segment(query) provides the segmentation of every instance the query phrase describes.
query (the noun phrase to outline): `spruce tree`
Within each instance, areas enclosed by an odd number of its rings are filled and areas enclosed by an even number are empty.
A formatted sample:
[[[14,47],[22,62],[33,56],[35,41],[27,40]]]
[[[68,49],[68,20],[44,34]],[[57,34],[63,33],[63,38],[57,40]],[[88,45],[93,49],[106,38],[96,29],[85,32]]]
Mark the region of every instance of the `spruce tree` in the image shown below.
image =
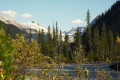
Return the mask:
[[[87,29],[85,35],[85,44],[87,55],[89,58],[89,60],[92,53],[92,39],[91,32],[90,19],[90,13],[88,9],[87,14],[86,20],[87,22]]]
[[[59,41],[59,46],[58,50],[59,48],[58,53],[60,54],[64,53],[62,52],[63,44],[62,37],[62,33],[60,29]]]
[[[56,40],[55,38],[56,42],[55,40],[56,48],[57,57],[59,52],[57,51],[59,51],[58,47],[59,49],[58,45],[59,45],[58,39],[59,41],[58,36],[58,24],[56,20],[56,25],[55,36]]]
[[[69,41],[69,36],[70,35],[66,34],[65,35],[64,48],[63,52],[64,50],[64,55],[67,59],[69,61],[73,60],[72,59],[72,55],[70,46]]]
[[[79,28],[78,26],[77,31],[75,34],[74,39],[74,44],[73,42],[74,46],[73,44],[74,55],[72,52],[73,59],[78,63],[83,62],[84,58],[83,49],[82,43],[81,30],[80,32]]]
[[[50,26],[48,26],[47,39],[46,47],[47,51],[47,55],[51,56],[51,52],[52,44],[52,37],[50,31]]]
[[[53,27],[53,42],[56,42],[56,34],[54,26]]]
[[[97,26],[95,29],[94,27],[93,38],[93,46],[94,56],[93,54],[94,60],[99,60],[100,56],[99,58],[100,50],[100,36],[99,31]]]
[[[107,36],[106,32],[106,28],[105,23],[103,23],[102,30],[101,38],[101,42],[100,45],[101,43],[100,49],[101,47],[101,56],[102,60],[106,60],[107,56],[108,58],[109,49]]]
[[[38,44],[41,44],[41,32],[39,28],[39,32],[37,36],[37,40]]]
[[[56,20],[56,38],[58,41],[58,25]]]
[[[42,28],[41,39],[41,44],[43,45],[45,42],[45,34],[43,29]]]
[[[58,47],[59,51],[58,53],[60,54],[63,54],[63,46],[62,35],[62,31],[60,29],[59,41],[59,49]]]
[[[45,49],[45,34],[43,29],[42,28],[41,37],[41,50],[42,54],[46,54],[44,55],[48,54],[44,52],[47,51]]]
[[[48,42],[52,40],[51,34],[50,31],[50,24],[48,27],[47,38],[47,40]]]
[[[62,31],[60,29],[60,34],[59,39],[61,43],[62,41]]]
[[[32,36],[31,27],[30,29],[29,40],[29,44],[31,42]]]
[[[81,31],[79,30],[79,26],[77,29],[77,32],[75,33],[74,42],[74,50],[79,52],[82,46]]]
[[[56,59],[56,58],[58,54],[58,48],[56,35],[56,31],[54,27],[54,24],[53,27],[53,34],[52,47],[52,54],[54,59]]]
[[[113,33],[110,31],[109,30],[108,37],[109,48],[109,52],[108,56],[111,61],[113,59],[111,58],[115,55],[113,55],[114,53],[114,49],[115,45],[114,44]]]

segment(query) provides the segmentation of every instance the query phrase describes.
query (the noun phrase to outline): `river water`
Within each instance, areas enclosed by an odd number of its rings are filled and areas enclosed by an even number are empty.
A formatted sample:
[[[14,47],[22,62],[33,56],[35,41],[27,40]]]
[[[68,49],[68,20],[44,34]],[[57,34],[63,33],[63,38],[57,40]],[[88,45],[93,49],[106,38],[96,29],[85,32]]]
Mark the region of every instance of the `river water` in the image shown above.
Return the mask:
[[[105,71],[110,72],[110,77],[111,75],[114,80],[119,80],[118,75],[119,74],[120,76],[120,72],[115,71],[110,69],[109,66],[113,64],[114,63],[92,63],[94,64],[90,63],[88,64],[82,64],[80,65],[76,64],[72,64],[58,65],[56,70],[55,68],[54,71],[57,72],[58,70],[63,72],[67,72],[69,77],[74,78],[72,80],[76,77],[77,77],[76,70],[75,70],[77,67],[78,66],[82,67],[84,73],[85,73],[85,69],[87,69],[89,71],[90,75],[89,74],[89,79],[87,79],[88,80],[99,80],[96,78],[96,74],[95,70],[97,69],[101,70],[100,71],[104,69]],[[37,70],[35,70],[38,75],[41,73],[39,69]],[[85,80],[86,80],[86,78],[84,77],[82,78]],[[31,71],[30,68],[29,71]],[[59,67],[62,66],[64,67]],[[54,73],[53,71],[52,73]]]
[[[96,63],[92,63],[94,64],[83,64],[79,65],[75,64],[70,65],[72,64],[68,65],[64,65],[63,67],[63,71],[67,72],[68,74],[68,76],[72,77],[76,77],[77,76],[76,73],[75,68],[76,70],[77,66],[81,66],[85,72],[86,67],[87,69],[90,73],[89,80],[97,80],[96,77],[96,75],[95,70],[99,68],[99,70],[103,70],[104,68],[105,71],[109,71],[110,73],[110,77],[111,75],[114,80],[119,80],[118,77],[118,73],[120,76],[120,71],[119,73],[116,71],[111,70],[111,69],[108,67],[114,63],[98,63],[100,64]],[[58,64],[57,69],[59,66]],[[84,77],[84,79],[85,79],[85,78]]]

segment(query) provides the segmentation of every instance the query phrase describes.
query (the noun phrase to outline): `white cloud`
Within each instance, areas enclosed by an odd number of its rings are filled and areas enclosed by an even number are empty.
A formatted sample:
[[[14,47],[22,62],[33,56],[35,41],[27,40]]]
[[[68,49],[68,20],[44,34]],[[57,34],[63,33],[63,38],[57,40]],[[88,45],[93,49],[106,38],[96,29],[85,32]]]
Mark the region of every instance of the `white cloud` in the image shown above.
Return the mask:
[[[32,16],[32,15],[27,13],[25,14],[23,14],[22,17],[27,18],[33,17]]]
[[[15,11],[9,10],[7,11],[1,11],[0,14],[3,15],[7,16],[8,18],[13,19],[16,17],[17,13]]]
[[[83,21],[79,19],[71,21],[71,23],[83,23]]]

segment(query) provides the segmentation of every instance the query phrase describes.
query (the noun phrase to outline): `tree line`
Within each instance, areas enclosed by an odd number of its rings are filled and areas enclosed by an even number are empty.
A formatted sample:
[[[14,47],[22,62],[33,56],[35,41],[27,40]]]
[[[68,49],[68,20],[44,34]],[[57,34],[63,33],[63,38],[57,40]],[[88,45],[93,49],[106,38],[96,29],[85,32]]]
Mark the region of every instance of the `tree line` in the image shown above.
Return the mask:
[[[44,70],[44,68],[48,66],[48,64],[55,64],[54,61],[58,63],[64,62],[65,63],[76,63],[98,61],[107,61],[107,62],[111,61],[115,61],[119,62],[120,58],[120,38],[118,33],[116,33],[116,37],[113,37],[113,33],[111,31],[107,32],[105,23],[103,21],[102,31],[100,34],[100,30],[99,32],[98,27],[95,27],[93,31],[91,30],[90,19],[90,13],[88,9],[86,20],[87,20],[87,29],[84,35],[81,35],[81,32],[78,27],[74,37],[74,42],[72,43],[69,42],[69,35],[67,34],[65,34],[65,38],[63,42],[62,35],[62,31],[60,30],[59,32],[57,23],[56,21],[56,26],[53,25],[53,30],[51,35],[50,25],[49,27],[48,25],[48,30],[47,35],[45,35],[44,30],[39,30],[39,32],[37,36],[37,40],[33,40],[32,37],[32,33],[30,28],[30,35],[28,40],[26,42],[26,40],[23,34],[18,34],[16,39],[12,39],[10,36],[11,33],[10,28],[9,26],[8,29],[8,34],[6,35],[4,30],[3,29],[4,24],[0,25],[0,71],[1,71],[0,75],[0,79],[6,79],[4,80],[11,79],[17,77],[17,73],[20,74],[24,75],[25,74],[25,70],[26,68],[34,65],[34,67],[39,67]]]
[[[86,20],[87,22],[87,29],[83,36],[82,34],[81,36],[81,31],[80,31],[78,26],[77,31],[75,34],[74,38],[74,42],[72,43],[69,42],[69,35],[67,34],[65,34],[64,42],[62,39],[62,33],[61,29],[59,32],[58,28],[58,24],[57,21],[55,27],[53,24],[53,30],[51,34],[51,30],[49,25],[48,27],[48,31],[46,35],[45,34],[43,29],[39,31],[37,38],[37,41],[40,46],[41,50],[41,53],[52,58],[57,62],[82,62],[80,61],[85,62],[86,60],[89,61],[114,61],[116,60],[116,56],[119,52],[119,48],[120,48],[117,43],[117,38],[119,37],[118,33],[116,33],[116,37],[114,37],[112,31],[107,32],[105,23],[103,22],[102,28],[102,32],[100,34],[100,30],[99,32],[98,27],[94,27],[93,31],[91,28],[90,21],[90,13],[88,9],[87,14]],[[32,35],[31,33],[30,31],[30,35]],[[30,38],[31,40],[31,37]]]

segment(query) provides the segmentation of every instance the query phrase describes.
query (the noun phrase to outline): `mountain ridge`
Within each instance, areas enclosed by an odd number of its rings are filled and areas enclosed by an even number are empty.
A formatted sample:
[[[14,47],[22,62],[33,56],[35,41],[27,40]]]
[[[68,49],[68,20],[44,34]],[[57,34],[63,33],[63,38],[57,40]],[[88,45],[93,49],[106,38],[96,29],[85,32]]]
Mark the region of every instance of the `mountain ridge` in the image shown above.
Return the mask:
[[[98,28],[101,34],[103,22],[106,24],[107,33],[110,29],[112,31],[114,36],[116,35],[116,33],[117,31],[120,35],[120,1],[115,1],[117,2],[113,4],[110,8],[111,9],[108,9],[104,14],[103,12],[101,16],[99,16],[99,17],[96,21],[96,22],[93,26],[92,24],[92,29],[93,31],[94,27],[98,27]]]

